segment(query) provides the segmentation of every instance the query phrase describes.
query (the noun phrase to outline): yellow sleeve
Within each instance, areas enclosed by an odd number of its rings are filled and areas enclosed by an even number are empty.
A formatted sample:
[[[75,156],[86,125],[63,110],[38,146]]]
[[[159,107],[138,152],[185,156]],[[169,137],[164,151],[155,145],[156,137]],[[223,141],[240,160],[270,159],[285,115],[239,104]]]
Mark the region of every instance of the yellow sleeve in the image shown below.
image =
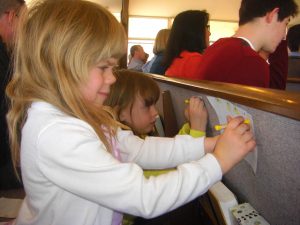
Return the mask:
[[[190,133],[190,127],[189,123],[185,123],[179,131],[178,135],[179,134],[180,135],[189,135]]]
[[[200,137],[206,136],[206,132],[201,131],[192,129],[190,129],[190,135],[195,138]]]
[[[190,129],[190,127],[189,123],[185,123],[180,130],[178,134],[181,135],[186,135],[184,134],[190,135],[195,138],[200,137],[202,137],[206,135],[206,132],[201,131],[192,129]]]
[[[144,175],[147,179],[148,178],[151,176],[159,176],[159,175],[167,173],[171,171],[173,171],[176,169],[166,169],[162,170],[144,170]]]

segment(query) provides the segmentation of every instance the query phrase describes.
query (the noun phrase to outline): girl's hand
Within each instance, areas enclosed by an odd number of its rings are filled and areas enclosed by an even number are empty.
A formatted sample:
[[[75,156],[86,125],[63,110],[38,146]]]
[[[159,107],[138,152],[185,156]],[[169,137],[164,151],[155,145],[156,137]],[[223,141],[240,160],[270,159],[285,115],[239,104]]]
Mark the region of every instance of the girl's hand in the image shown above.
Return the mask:
[[[224,175],[227,172],[235,165],[240,161],[251,151],[255,148],[256,144],[253,134],[250,130],[250,126],[244,123],[244,117],[237,117],[233,119],[229,118],[229,122],[223,134],[221,134],[216,144],[215,150],[213,153],[219,162]]]
[[[197,97],[191,97],[189,101],[189,103],[185,110],[185,116],[187,120],[190,124],[190,128],[194,130],[197,130],[205,132],[206,130],[207,120],[208,118],[208,114],[203,101],[201,98]]]
[[[220,136],[221,135],[216,135],[218,136],[210,137],[206,137],[204,141],[204,146],[206,154],[207,153],[212,153],[214,150],[217,142]]]

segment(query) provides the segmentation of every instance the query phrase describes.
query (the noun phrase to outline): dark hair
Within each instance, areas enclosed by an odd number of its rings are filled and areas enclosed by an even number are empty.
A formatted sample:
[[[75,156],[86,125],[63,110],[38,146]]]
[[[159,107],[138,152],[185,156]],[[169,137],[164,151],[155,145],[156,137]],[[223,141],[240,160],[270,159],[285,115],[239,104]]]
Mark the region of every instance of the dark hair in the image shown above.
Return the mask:
[[[181,52],[185,50],[192,52],[197,52],[202,53],[207,46],[206,41],[206,28],[208,24],[209,19],[209,15],[206,11],[194,10],[189,10],[180,13],[176,16],[173,23],[165,52],[165,57],[163,62],[166,67],[170,66],[174,58],[179,57]]]
[[[299,50],[300,44],[300,23],[289,28],[287,35],[287,41],[289,49],[293,52],[297,52]]]
[[[279,8],[278,19],[278,21],[282,21],[286,18],[290,16],[295,16],[298,12],[298,7],[294,0],[242,0],[241,5],[239,11],[239,25],[243,25],[251,21],[255,18],[264,16],[269,12],[276,8]]]

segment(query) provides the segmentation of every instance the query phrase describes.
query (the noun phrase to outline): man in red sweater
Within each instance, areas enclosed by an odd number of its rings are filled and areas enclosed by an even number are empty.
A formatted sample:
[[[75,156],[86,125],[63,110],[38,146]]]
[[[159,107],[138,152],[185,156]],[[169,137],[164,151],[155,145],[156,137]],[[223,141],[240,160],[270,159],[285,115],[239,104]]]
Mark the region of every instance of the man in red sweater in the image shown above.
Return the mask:
[[[211,46],[207,48],[203,56],[200,72],[204,79],[209,80],[240,84],[261,87],[270,87],[270,71],[268,62],[259,55],[258,51],[262,50],[270,53],[274,52],[281,41],[285,38],[287,26],[291,17],[297,15],[298,7],[294,0],[242,0],[239,12],[240,17],[238,30],[233,37],[220,39]]]

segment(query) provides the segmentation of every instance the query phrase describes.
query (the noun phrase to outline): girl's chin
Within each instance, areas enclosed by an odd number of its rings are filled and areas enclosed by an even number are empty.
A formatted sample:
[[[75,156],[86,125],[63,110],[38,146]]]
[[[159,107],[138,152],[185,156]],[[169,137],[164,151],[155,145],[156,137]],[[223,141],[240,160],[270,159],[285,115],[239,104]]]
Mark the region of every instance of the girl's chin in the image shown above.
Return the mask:
[[[142,135],[146,135],[154,131],[154,129],[145,129],[142,131],[138,133],[141,133]]]
[[[155,131],[154,126],[150,127],[152,128],[149,128],[147,133],[151,133],[151,132]]]
[[[97,102],[97,104],[103,105],[105,101],[107,98],[107,96],[102,96],[98,98],[96,102]]]

